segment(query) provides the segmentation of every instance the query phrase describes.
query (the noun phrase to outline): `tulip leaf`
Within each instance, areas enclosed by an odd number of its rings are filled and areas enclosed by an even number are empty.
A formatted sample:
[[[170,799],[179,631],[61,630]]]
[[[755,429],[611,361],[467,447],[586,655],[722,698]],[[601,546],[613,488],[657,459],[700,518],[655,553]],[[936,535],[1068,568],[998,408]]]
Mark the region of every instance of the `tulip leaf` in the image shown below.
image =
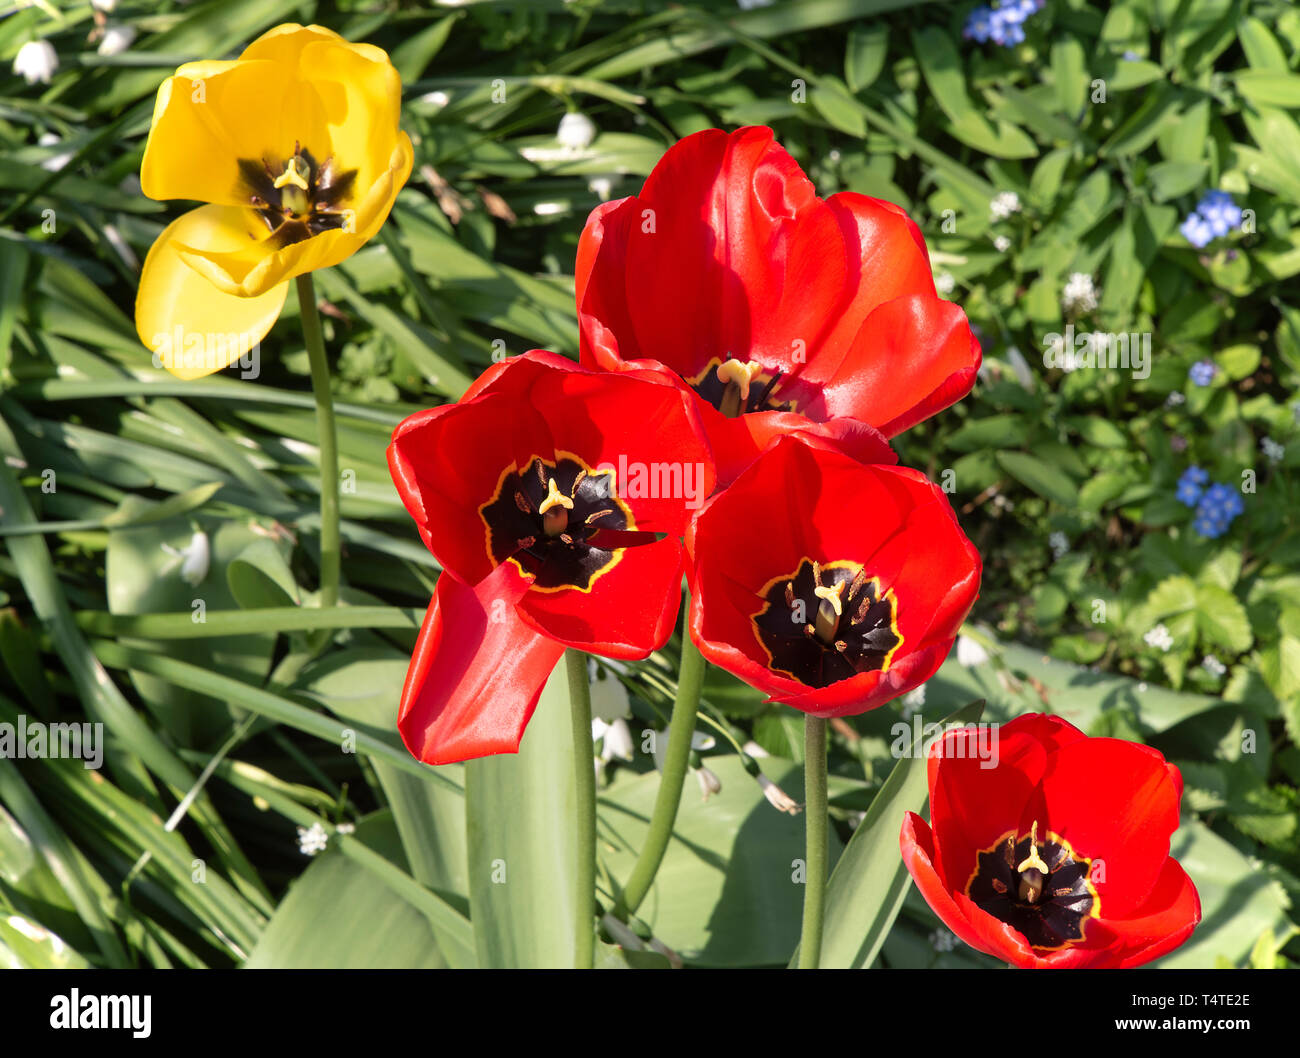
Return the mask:
[[[828,880],[821,968],[870,968],[902,905],[911,881],[901,856],[899,837],[905,810],[926,814],[928,797],[925,757],[927,734],[933,733],[920,726],[904,747],[908,755],[899,758],[849,842]],[[976,700],[946,717],[938,726],[976,722],[983,712],[984,700]],[[797,964],[797,949],[790,965]]]
[[[573,820],[576,809],[575,766],[593,767],[591,754],[575,762],[571,733],[568,678],[562,661],[549,678],[517,752],[469,761],[464,768],[470,908],[480,966],[514,968],[571,968],[575,957],[577,847]]]

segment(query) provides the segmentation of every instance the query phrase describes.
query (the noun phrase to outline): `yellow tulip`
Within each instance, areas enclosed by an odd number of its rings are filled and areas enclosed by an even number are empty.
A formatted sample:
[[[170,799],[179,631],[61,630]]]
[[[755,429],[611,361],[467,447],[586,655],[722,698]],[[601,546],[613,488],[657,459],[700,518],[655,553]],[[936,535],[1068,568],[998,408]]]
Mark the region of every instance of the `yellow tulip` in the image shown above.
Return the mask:
[[[291,278],[344,261],[378,232],[412,169],[413,153],[409,137],[399,129],[401,79],[383,49],[351,43],[325,27],[285,24],[268,31],[233,61],[199,61],[182,66],[160,87],[140,174],[143,192],[152,199],[190,199],[207,203],[171,222],[154,244],[145,260],[136,303],[137,333],[165,368],[183,379],[197,378],[229,366],[265,336],[281,311]]]

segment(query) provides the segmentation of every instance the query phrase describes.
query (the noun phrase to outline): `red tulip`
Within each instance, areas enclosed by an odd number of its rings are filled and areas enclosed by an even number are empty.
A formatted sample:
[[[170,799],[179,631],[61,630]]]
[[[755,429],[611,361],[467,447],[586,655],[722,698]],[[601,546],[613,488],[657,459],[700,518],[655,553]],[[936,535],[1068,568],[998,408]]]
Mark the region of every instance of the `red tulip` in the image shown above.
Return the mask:
[[[973,386],[981,351],[959,306],[937,297],[923,236],[903,210],[889,202],[846,191],[821,200],[793,158],[774,142],[771,129],[750,126],[729,135],[715,128],[687,137],[668,150],[638,195],[605,204],[593,211],[579,243],[576,274],[582,363],[616,371],[629,364],[665,366],[686,381],[698,396],[724,485],[780,433],[808,431],[831,437],[862,461],[895,462],[885,440],[962,398]]]
[[[589,371],[553,353],[534,351],[490,367],[458,403],[413,414],[397,427],[387,454],[393,480],[425,543],[443,566],[414,651],[400,705],[399,731],[412,754],[431,765],[516,750],[547,678],[566,646],[617,658],[639,658],[664,645],[677,619],[684,559],[681,540],[688,517],[715,485],[712,459],[692,401],[677,384],[643,371],[618,375]]]
[[[690,619],[691,635],[706,658],[777,700],[819,717],[853,715],[879,706],[926,681],[940,667],[977,595],[981,569],[980,556],[963,534],[943,493],[920,473],[904,467],[862,464],[822,442],[794,436],[780,438],[726,489],[699,511],[687,535],[693,592]]]
[[[1137,967],[1183,944],[1200,920],[1200,899],[1189,877],[1169,853],[1171,835],[1178,826],[1182,782],[1179,770],[1152,747],[1112,738],[1090,738],[1058,717],[1031,713],[996,729],[996,754],[978,752],[974,728],[951,730],[929,750],[928,775],[932,827],[909,811],[900,834],[903,859],[924,898],[947,926],[967,944],[1022,968]]]

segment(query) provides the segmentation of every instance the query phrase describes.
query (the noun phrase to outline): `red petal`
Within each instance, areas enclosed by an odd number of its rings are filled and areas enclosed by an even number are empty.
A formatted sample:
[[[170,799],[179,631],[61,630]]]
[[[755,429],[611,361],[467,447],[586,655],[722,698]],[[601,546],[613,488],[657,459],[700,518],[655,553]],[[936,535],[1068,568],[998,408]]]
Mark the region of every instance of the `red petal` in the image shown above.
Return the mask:
[[[1037,815],[1041,834],[1046,828],[1067,839],[1078,855],[1104,861],[1104,879],[1095,881],[1105,919],[1124,918],[1146,903],[1169,854],[1171,836],[1179,824],[1179,791],[1161,754],[1150,747],[1114,738],[1089,738],[1065,745],[1050,757],[1037,804],[1030,809]]]
[[[567,588],[553,593],[532,589],[521,599],[519,613],[526,623],[563,644],[600,655],[619,658],[643,658],[664,645],[672,633],[680,605],[684,552],[679,539],[667,538],[655,543],[623,548],[620,559],[593,582],[589,593]]]
[[[1032,958],[1032,953],[1022,935],[981,910],[960,894],[952,894],[935,868],[934,836],[928,825],[916,813],[906,812],[900,837],[900,844],[904,862],[919,891],[933,911],[957,937],[975,949],[1013,963]]]
[[[492,754],[515,753],[546,681],[565,647],[535,632],[520,620],[514,605],[530,584],[507,562],[472,589],[446,571],[440,575],[413,654],[402,695],[397,727],[411,754],[428,764],[444,764]]]
[[[864,419],[890,438],[962,398],[971,390],[981,361],[981,349],[960,307],[936,297],[914,295],[895,299],[876,308],[863,322],[854,342],[826,379],[822,392],[826,413]]]

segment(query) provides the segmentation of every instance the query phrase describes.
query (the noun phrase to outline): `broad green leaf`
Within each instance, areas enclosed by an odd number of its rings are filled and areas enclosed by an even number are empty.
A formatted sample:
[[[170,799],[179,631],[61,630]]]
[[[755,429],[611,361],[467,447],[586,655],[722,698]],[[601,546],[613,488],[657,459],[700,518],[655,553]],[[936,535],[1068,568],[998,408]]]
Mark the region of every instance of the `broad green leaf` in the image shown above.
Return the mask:
[[[1241,653],[1249,649],[1253,642],[1249,619],[1244,608],[1232,593],[1216,585],[1201,584],[1197,590],[1197,625],[1202,636],[1211,643],[1235,653]]]
[[[1034,492],[1064,507],[1073,508],[1078,504],[1078,494],[1073,482],[1058,469],[1038,458],[1026,453],[1010,451],[998,451],[997,461],[1007,473]]]

